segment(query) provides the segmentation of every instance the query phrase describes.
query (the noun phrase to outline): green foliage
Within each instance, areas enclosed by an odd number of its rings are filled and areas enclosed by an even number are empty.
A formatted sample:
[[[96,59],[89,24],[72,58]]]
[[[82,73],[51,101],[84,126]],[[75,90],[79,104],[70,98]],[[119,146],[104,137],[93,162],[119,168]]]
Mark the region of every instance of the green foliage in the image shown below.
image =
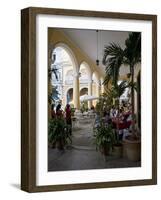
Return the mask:
[[[48,125],[48,140],[50,143],[54,143],[60,140],[63,140],[66,145],[69,142],[71,142],[71,125],[66,124],[65,120],[62,118],[53,118],[55,119],[50,119]]]
[[[123,50],[118,44],[112,43],[105,47],[104,52],[103,60],[102,61],[103,63],[106,67],[106,74],[104,82],[105,85],[109,85],[108,84],[111,79],[113,85],[116,85],[119,77],[120,68],[122,64],[127,65],[131,68],[135,68],[134,67],[137,63],[141,61],[141,34],[137,32],[134,32],[130,33],[128,38],[126,39],[125,43],[125,47]]]
[[[76,109],[73,107],[71,109],[71,113],[73,113],[73,115]]]
[[[113,98],[119,99],[124,93],[126,89],[128,86],[128,85],[127,81],[122,81],[119,85],[117,82],[117,84],[112,86],[112,90],[111,88],[113,94]]]
[[[103,63],[106,67],[106,74],[105,79],[103,84],[108,86],[109,81],[111,81],[112,85],[117,88],[118,77],[119,78],[120,69],[122,64],[129,67],[130,71],[131,83],[130,81],[128,85],[131,90],[132,113],[132,117],[134,114],[134,104],[135,100],[134,95],[134,89],[138,90],[137,89],[137,87],[134,81],[134,69],[141,60],[141,33],[137,32],[131,32],[125,42],[125,47],[123,50],[118,44],[112,43],[105,47],[104,51],[103,62],[102,60]],[[132,132],[134,135],[134,125],[132,125]]]
[[[106,70],[106,76],[104,82],[104,84],[108,84],[111,79],[114,85],[116,84],[118,80],[120,67],[123,63],[124,54],[124,50],[117,44],[113,43],[110,43],[110,45],[106,46],[104,50],[103,63],[106,67],[105,72]]]
[[[105,91],[101,96],[98,101],[96,105],[96,111],[100,113],[105,110],[110,110],[113,105],[113,99],[115,99],[119,100],[120,97],[125,91],[128,86],[128,83],[125,81],[123,81],[119,84],[113,85],[111,89],[106,89]]]
[[[136,90],[137,92],[138,90],[138,84],[139,83],[135,82],[130,81],[129,83],[128,81],[128,88],[131,88],[132,90],[132,88]]]
[[[98,101],[97,102],[96,107],[96,111],[99,113],[103,112],[104,110],[108,111],[106,110],[110,110],[113,104],[113,102],[114,94],[113,89],[110,89],[106,88],[104,93],[102,94],[101,95]]]
[[[103,147],[107,145],[108,146],[110,147],[108,148],[112,148],[114,143],[115,143],[115,135],[111,125],[105,126],[103,122],[102,121],[99,127],[98,125],[98,127],[94,129],[94,134],[95,138],[96,146],[97,149]]]
[[[88,102],[87,101],[83,101],[82,103],[81,101],[80,109],[82,113],[88,111]]]
[[[124,57],[124,64],[131,65],[135,66],[134,65],[141,61],[141,34],[138,32],[134,32],[130,33],[128,38],[127,38],[125,42]]]

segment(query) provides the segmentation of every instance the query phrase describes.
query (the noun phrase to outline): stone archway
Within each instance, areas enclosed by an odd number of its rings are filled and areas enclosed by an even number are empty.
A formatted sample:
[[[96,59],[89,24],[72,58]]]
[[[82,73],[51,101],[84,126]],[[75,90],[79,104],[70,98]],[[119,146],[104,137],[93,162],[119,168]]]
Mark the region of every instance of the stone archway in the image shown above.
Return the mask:
[[[79,66],[76,58],[74,53],[70,48],[69,46],[64,43],[60,43],[60,42],[56,44],[55,45],[55,46],[53,50],[53,52],[56,51],[57,48],[60,48],[64,50],[68,55],[70,59],[73,72],[73,86],[72,84],[73,90],[73,99],[74,107],[78,109],[79,109],[80,105],[79,96]],[[65,103],[67,101],[63,101],[65,105]],[[64,83],[63,80],[62,82]],[[63,89],[62,90],[64,93]]]
[[[73,104],[73,88],[69,88],[66,93],[66,100],[67,104],[70,104],[68,103]]]
[[[67,52],[71,59],[73,67],[73,71],[74,73],[78,73],[79,71],[79,67],[77,66],[79,66],[75,55],[71,48],[66,44],[64,43],[60,43],[60,42],[56,44],[55,45],[55,50],[57,47],[61,47],[62,48]]]
[[[88,94],[88,88],[86,87],[84,87],[80,89],[80,96],[82,96]]]

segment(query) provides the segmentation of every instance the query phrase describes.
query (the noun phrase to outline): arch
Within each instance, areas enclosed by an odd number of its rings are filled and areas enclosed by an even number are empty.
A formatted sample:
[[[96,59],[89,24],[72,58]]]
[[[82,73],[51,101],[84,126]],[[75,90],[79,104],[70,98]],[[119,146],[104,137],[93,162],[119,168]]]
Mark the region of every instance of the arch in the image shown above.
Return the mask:
[[[88,63],[84,61],[82,61],[79,67],[79,72],[81,70],[81,66],[83,66],[87,71],[88,77],[90,81],[92,78],[92,74],[93,72],[90,67]]]
[[[73,89],[75,90],[75,86],[74,82],[72,78],[66,82],[65,76],[64,76],[68,70],[72,70],[73,72],[73,77],[78,76],[79,72],[79,66],[76,58],[74,53],[68,45],[64,43],[60,42],[56,43],[53,50],[53,54],[55,53],[57,48],[59,48],[62,50],[62,54],[60,50],[60,55],[58,50],[58,53],[57,51],[58,59],[57,61],[57,56],[55,61],[52,65],[57,64],[57,69],[61,70],[60,71],[61,77],[62,77],[59,84],[60,86],[60,92],[62,99],[62,104],[65,108],[66,103],[73,100],[73,98],[76,99],[73,94],[75,94],[75,92],[72,92],[72,98],[70,94],[69,96],[68,93],[64,92],[64,84],[67,85],[73,85]],[[64,61],[62,66],[61,61]],[[75,100],[74,101],[75,103]]]
[[[100,79],[99,75],[97,71],[94,71],[92,74],[92,81],[95,83],[99,84],[100,83]]]
[[[73,70],[70,69],[66,71],[65,76],[65,84],[68,84],[66,85],[71,84],[72,84],[73,80]]]
[[[80,90],[80,96],[82,96],[86,94],[88,94],[88,88],[86,87],[82,87]]]
[[[66,95],[66,104],[68,104],[68,103],[73,101],[73,88],[69,88],[68,90],[67,88]]]
[[[74,73],[78,73],[79,71],[78,62],[74,53],[70,47],[66,44],[61,42],[59,42],[55,44],[55,48],[54,49],[58,48],[56,47],[60,47],[64,49],[66,49],[64,50],[68,52],[66,53],[68,53],[70,57],[72,62],[73,68]]]
[[[73,74],[73,70],[69,70],[67,71],[65,76],[72,76]]]

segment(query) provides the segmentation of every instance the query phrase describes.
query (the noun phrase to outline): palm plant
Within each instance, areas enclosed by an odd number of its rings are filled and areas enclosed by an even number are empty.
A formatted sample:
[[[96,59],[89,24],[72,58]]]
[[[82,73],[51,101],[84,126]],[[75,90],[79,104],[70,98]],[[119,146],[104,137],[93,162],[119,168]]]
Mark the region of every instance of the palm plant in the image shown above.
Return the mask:
[[[134,68],[140,61],[141,63],[141,33],[137,33],[137,32],[135,33],[131,33],[128,38],[125,42],[126,47],[124,51],[125,53],[125,55],[124,64],[129,66],[130,70],[131,78],[131,94],[132,112],[132,118],[134,122],[134,107],[135,102],[134,93],[135,86],[134,79]],[[132,125],[132,132],[134,136],[134,123]]]
[[[127,81],[121,81],[121,82],[119,85],[118,83],[112,87],[113,95],[113,97],[119,100],[120,100],[120,98],[124,93],[129,84],[128,85]]]
[[[125,43],[125,47],[123,50],[120,46],[120,45],[113,43],[111,43],[107,46],[106,46],[104,50],[103,63],[106,67],[106,74],[104,82],[105,85],[108,85],[109,81],[111,81],[113,85],[117,87],[117,83],[119,78],[119,74],[121,66],[122,65],[129,66],[131,78],[131,81],[129,85],[131,89],[131,93],[132,113],[132,119],[134,119],[134,90],[135,86],[134,81],[134,69],[136,65],[140,62],[141,62],[141,34],[137,32],[133,32],[131,33],[130,33],[128,38],[126,39]],[[134,135],[134,124],[132,127],[132,132]]]
[[[113,145],[115,142],[115,136],[113,131],[112,126],[108,125],[110,126],[105,126],[103,122],[101,120],[100,126],[98,126],[98,127],[94,129],[94,134],[96,145],[96,149],[100,149],[101,150],[103,154],[108,155],[110,150],[113,146]]]
[[[120,68],[123,63],[124,57],[124,51],[120,46],[120,45],[114,43],[110,43],[110,45],[105,47],[104,52],[103,61],[102,61],[106,68],[105,70],[106,74],[104,82],[105,85],[108,85],[109,81],[112,80],[112,84],[115,85],[117,84],[119,75]]]
[[[128,86],[128,85],[127,81],[122,81],[119,85],[118,83],[112,87],[113,95],[113,96],[117,101],[116,106],[117,104],[118,109],[118,113],[117,126],[117,132],[116,137],[117,135],[116,139],[118,145],[119,143],[119,123],[118,125],[119,120],[119,116],[120,112],[119,108],[120,104],[120,98],[124,93],[126,89]]]
[[[65,120],[62,118],[53,118],[55,119],[51,119],[49,120],[48,129],[48,139],[49,143],[54,144],[54,143],[58,142],[62,145],[59,145],[61,149],[65,146],[64,145],[72,142],[71,135],[71,125],[66,124]]]

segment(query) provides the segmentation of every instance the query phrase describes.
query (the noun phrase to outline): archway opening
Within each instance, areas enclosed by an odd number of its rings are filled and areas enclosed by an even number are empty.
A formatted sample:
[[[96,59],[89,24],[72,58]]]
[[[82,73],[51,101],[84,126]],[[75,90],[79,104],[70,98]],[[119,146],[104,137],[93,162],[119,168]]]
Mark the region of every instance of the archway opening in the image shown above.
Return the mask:
[[[90,69],[87,63],[83,62],[82,62],[80,66],[80,71],[79,69],[80,75],[80,79],[79,77],[80,83],[81,84],[87,84],[89,80],[90,76],[90,70],[89,72]]]
[[[68,105],[69,103],[73,108],[73,88],[70,88],[67,92],[67,97],[66,95],[67,101],[66,99]]]
[[[72,56],[71,52],[64,46],[56,46],[54,50],[52,52],[52,57],[53,63],[51,64],[51,68],[54,73],[52,73],[51,83],[53,88],[57,91],[57,95],[58,97],[55,103],[57,103],[55,104],[61,103],[62,107],[63,110],[68,102],[69,101],[73,100],[73,92],[69,91],[68,96],[67,98],[67,91],[69,88],[73,88],[73,77],[74,71],[76,68],[76,66],[74,62],[74,58]]]
[[[80,97],[88,94],[88,88],[84,87],[86,88],[82,88],[80,91]]]

